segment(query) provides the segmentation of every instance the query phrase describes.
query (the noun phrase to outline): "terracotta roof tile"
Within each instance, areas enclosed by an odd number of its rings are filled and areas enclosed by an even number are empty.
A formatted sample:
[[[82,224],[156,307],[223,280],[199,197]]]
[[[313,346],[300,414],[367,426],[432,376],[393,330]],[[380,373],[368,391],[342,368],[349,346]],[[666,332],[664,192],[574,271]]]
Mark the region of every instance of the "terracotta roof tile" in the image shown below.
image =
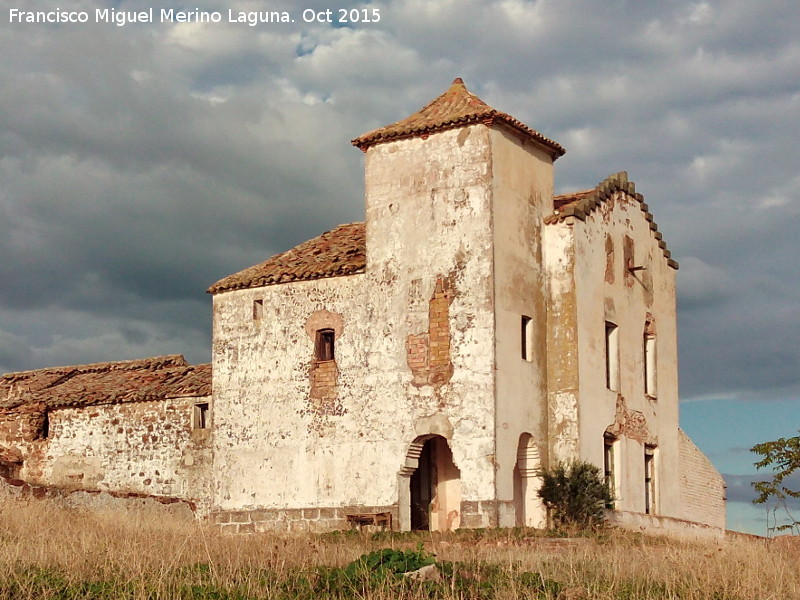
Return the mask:
[[[12,409],[24,406],[37,406],[43,408],[76,407],[113,403],[140,401],[189,396],[207,396],[211,394],[211,364],[188,365],[182,355],[171,355],[137,360],[99,363],[86,365],[59,367],[5,374],[0,379],[0,408]]]
[[[591,190],[587,190],[554,196],[553,200],[554,208],[557,211],[566,205],[583,199],[592,195],[596,191],[592,188]]]
[[[468,91],[461,78],[456,78],[448,90],[417,112],[406,118],[393,124],[374,130],[352,140],[352,144],[364,150],[373,145],[399,139],[422,136],[437,132],[483,122],[488,125],[502,124],[533,139],[549,150],[554,161],[566,151],[562,146],[530,128],[510,115],[496,110]]]
[[[360,273],[364,271],[366,263],[365,223],[352,223],[339,226],[291,249],[275,256],[264,262],[219,280],[209,288],[208,292],[213,294],[229,290],[253,288],[288,282],[309,280]]]
[[[680,266],[671,256],[671,252],[667,249],[667,245],[658,229],[653,216],[650,212],[642,194],[635,192],[635,183],[628,180],[627,172],[623,171],[608,177],[598,184],[595,188],[569,194],[565,194],[554,197],[554,212],[544,220],[549,224],[560,222],[569,217],[575,217],[583,221],[599,206],[614,194],[620,192],[628,195],[636,200],[646,219],[650,224],[650,228],[669,266],[676,270]]]

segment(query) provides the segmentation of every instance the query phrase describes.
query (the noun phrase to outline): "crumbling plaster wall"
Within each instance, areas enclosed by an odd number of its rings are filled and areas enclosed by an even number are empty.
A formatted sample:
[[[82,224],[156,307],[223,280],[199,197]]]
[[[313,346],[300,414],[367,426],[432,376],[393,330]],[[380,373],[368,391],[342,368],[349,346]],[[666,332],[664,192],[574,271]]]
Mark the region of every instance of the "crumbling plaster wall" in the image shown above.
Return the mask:
[[[43,405],[23,405],[18,407],[0,410],[0,461],[0,475],[11,477],[19,477],[23,462],[30,452],[30,450],[42,436],[45,422],[45,411]]]
[[[192,430],[195,402],[208,402],[209,398],[181,398],[155,401],[123,403],[74,408],[62,408],[49,411],[49,436],[32,443],[20,477],[31,483],[73,489],[97,490],[184,498],[197,502],[200,510],[207,510],[209,490],[211,456],[210,429]]]
[[[547,225],[544,230],[544,257],[548,280],[547,341],[547,452],[544,467],[560,462],[579,459],[578,348],[577,304],[575,272],[574,220],[568,220]]]
[[[645,512],[644,455],[646,444],[654,446],[656,454],[656,514],[676,516],[680,504],[678,460],[678,394],[675,287],[675,270],[669,266],[652,228],[636,197],[617,191],[581,221],[574,218],[576,303],[578,319],[577,347],[579,370],[579,423],[580,457],[603,466],[603,435],[607,430],[617,436],[615,451],[616,508],[624,511]],[[644,372],[644,331],[649,318],[657,329],[656,350],[657,398],[645,395]],[[617,325],[619,377],[614,389],[608,389],[606,382],[606,321]]]
[[[215,454],[214,458],[215,506],[222,510],[262,508],[302,508],[335,506],[389,497],[394,481],[375,478],[373,470],[382,464],[379,421],[392,402],[375,391],[366,362],[370,331],[368,326],[363,274],[344,277],[301,282],[217,294],[214,298],[214,348]],[[309,321],[324,329],[333,325],[319,317],[326,315],[340,323],[335,342],[335,363],[338,372],[335,397],[312,398],[312,369],[314,365],[315,334],[306,327]],[[253,301],[263,300],[263,318],[253,319]]]
[[[547,456],[546,375],[547,361],[547,314],[546,305],[547,285],[543,262],[542,218],[552,212],[553,171],[551,155],[527,139],[518,137],[501,128],[491,129],[493,189],[493,212],[496,331],[495,339],[497,416],[496,429],[497,461],[497,491],[500,526],[513,526],[517,523],[514,504],[514,468],[517,462],[520,439],[523,434],[529,434],[541,458]],[[522,316],[531,318],[532,334],[526,337],[527,359],[522,354]],[[517,484],[533,495],[540,485],[537,479],[528,485]],[[530,514],[525,516],[530,523],[541,521],[540,516]],[[522,498],[518,504],[533,506],[535,502]],[[524,476],[532,475],[525,469]]]
[[[487,127],[475,126],[369,147],[366,156],[366,225],[368,266],[365,274],[226,292],[214,296],[214,394],[216,411],[215,502],[219,510],[273,508],[300,509],[357,506],[396,506],[409,477],[398,477],[413,440],[434,433],[447,439],[460,474],[463,501],[494,500],[494,390],[490,147]],[[341,316],[342,334],[336,338],[337,401],[321,411],[310,395],[309,367],[313,356],[313,341],[304,329],[307,320],[322,310]],[[426,341],[433,352],[433,318],[448,323],[450,368],[424,382],[412,373],[410,348]],[[252,302],[263,299],[263,319],[253,321]],[[437,298],[437,287],[450,295]],[[431,301],[440,303],[432,312]]]
[[[460,478],[462,504],[495,500],[494,394],[494,325],[492,243],[492,187],[493,183],[491,130],[482,124],[374,146],[367,151],[365,169],[367,256],[367,272],[374,286],[373,297],[381,300],[373,318],[376,325],[388,315],[404,338],[427,330],[430,326],[429,302],[441,277],[449,280],[451,288],[448,311],[452,376],[444,382],[421,386],[409,385],[407,363],[387,362],[383,367],[397,372],[402,382],[394,394],[405,399],[405,420],[412,428],[406,436],[439,433],[447,437]],[[396,339],[380,336],[375,341],[370,359],[395,355]],[[462,519],[462,524],[472,526],[490,524],[486,514]],[[433,429],[443,422],[449,423],[441,433]]]

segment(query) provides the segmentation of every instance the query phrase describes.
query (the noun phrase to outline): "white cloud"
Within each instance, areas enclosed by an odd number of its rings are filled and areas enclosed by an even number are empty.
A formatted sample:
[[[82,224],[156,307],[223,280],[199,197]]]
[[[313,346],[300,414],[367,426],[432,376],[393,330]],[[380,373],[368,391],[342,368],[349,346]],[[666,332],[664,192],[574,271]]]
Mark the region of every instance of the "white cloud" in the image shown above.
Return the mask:
[[[561,192],[592,186],[610,173],[626,169],[647,200],[679,263],[684,391],[688,396],[769,388],[780,394],[798,384],[793,354],[771,342],[778,335],[796,335],[790,308],[800,303],[796,232],[800,223],[800,188],[796,166],[800,64],[800,8],[791,0],[652,3],[537,0],[402,0],[368,4],[381,10],[381,23],[346,28],[298,23],[292,26],[166,25],[118,27],[3,27],[0,114],[0,273],[9,284],[0,289],[1,354],[18,350],[12,368],[34,367],[46,360],[77,362],[176,350],[154,334],[167,323],[176,322],[173,339],[193,346],[210,325],[204,289],[217,278],[261,260],[338,223],[363,219],[361,155],[348,145],[351,138],[417,110],[459,76],[484,99],[566,146],[567,154],[556,163],[556,187]],[[42,338],[31,317],[44,307],[69,320],[48,320],[54,337]],[[709,347],[722,347],[719,360],[692,370]],[[234,10],[264,10],[261,1],[232,1]],[[60,6],[90,8],[108,3],[64,0]],[[275,10],[297,9],[289,0],[273,2]],[[325,8],[323,0],[311,0],[307,7]]]

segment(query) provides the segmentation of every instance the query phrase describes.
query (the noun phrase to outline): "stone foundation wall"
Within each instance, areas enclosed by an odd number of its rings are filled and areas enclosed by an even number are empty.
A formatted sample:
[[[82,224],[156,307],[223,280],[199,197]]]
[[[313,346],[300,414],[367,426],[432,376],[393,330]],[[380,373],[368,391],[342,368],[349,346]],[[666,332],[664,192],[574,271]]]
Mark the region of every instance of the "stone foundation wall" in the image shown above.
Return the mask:
[[[461,527],[469,529],[505,526],[503,515],[514,514],[515,510],[514,501],[483,500],[485,501],[462,501],[461,506]]]
[[[396,504],[389,506],[358,506],[315,508],[273,509],[261,509],[213,512],[210,517],[214,523],[218,525],[223,533],[244,534],[271,532],[301,533],[306,532],[314,533],[350,529],[357,526],[348,520],[348,515],[366,515],[380,513],[391,513],[392,530],[399,530],[399,510]],[[499,520],[498,513],[514,509],[514,501],[461,501],[461,528],[476,528],[497,527]],[[378,525],[368,525],[377,529]]]
[[[712,526],[701,523],[675,518],[623,511],[606,511],[607,521],[611,524],[622,528],[641,532],[653,535],[662,535],[674,538],[689,539],[719,539],[724,537],[726,533],[724,528]]]
[[[355,526],[346,520],[348,515],[361,515],[377,513],[390,513],[392,517],[392,528],[397,530],[398,518],[398,510],[396,506],[359,506],[354,507],[303,508],[287,509],[262,509],[214,512],[211,516],[213,522],[218,525],[223,533],[244,534],[271,532],[303,533],[308,532],[314,533],[349,529]]]

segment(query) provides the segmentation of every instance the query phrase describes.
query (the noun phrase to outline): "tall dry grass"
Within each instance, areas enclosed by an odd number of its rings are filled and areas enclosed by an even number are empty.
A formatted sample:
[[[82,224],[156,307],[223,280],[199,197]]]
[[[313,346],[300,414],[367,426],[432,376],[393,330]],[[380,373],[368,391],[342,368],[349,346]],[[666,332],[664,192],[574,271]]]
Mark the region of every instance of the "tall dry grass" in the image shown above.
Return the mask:
[[[0,598],[27,599],[53,598],[210,599],[351,597],[358,598],[515,598],[737,600],[800,599],[800,544],[744,539],[709,542],[681,542],[616,531],[568,539],[548,537],[540,532],[509,530],[439,534],[364,535],[223,536],[206,526],[169,520],[154,514],[90,514],[61,509],[47,503],[0,502]],[[383,548],[413,549],[420,543],[442,563],[453,562],[442,583],[415,585],[391,580],[377,585],[365,581],[347,589],[341,587],[321,588],[319,582],[331,577],[333,567],[343,567],[364,553]]]

